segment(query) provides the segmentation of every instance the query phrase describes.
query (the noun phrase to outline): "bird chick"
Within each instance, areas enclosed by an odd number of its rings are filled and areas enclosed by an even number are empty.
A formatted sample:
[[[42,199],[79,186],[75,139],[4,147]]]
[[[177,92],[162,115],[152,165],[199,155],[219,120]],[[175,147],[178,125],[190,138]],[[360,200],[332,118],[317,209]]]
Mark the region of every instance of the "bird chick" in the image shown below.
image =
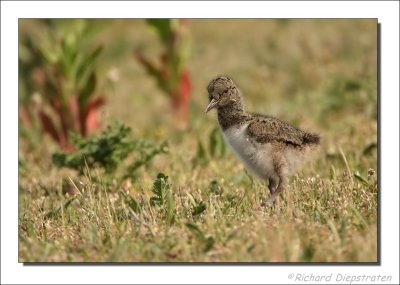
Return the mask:
[[[293,172],[299,164],[304,160],[319,146],[320,138],[317,134],[308,133],[292,126],[278,119],[269,116],[258,114],[248,113],[244,110],[243,99],[241,93],[231,78],[224,76],[218,76],[209,83],[207,89],[209,98],[209,102],[205,110],[206,113],[215,108],[217,109],[218,121],[226,143],[231,146],[232,150],[248,170],[256,175],[267,183],[271,195],[268,200],[271,204],[276,198],[287,186],[288,181],[287,176]]]

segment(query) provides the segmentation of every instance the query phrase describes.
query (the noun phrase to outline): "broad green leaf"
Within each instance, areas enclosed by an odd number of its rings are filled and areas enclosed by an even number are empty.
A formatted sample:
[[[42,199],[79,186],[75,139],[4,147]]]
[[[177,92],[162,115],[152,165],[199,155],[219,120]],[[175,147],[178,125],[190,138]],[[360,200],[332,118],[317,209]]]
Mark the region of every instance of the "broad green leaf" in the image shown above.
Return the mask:
[[[94,72],[94,64],[97,59],[101,53],[104,47],[100,46],[99,46],[90,54],[85,58],[78,61],[77,62],[75,77],[77,84],[77,88],[80,89],[84,89],[90,79],[90,77]]]
[[[205,211],[207,207],[206,208],[206,204],[202,201],[200,201],[200,203],[199,201],[195,207],[194,207],[192,211],[192,215],[195,216],[199,215]]]
[[[185,225],[200,242],[204,244],[203,252],[208,252],[213,246],[215,242],[214,238],[210,236],[205,236],[205,235],[196,224],[189,222],[188,221]]]
[[[186,226],[199,240],[204,241],[205,239],[204,233],[202,232],[196,224],[189,222],[188,223],[187,221]]]
[[[85,105],[88,99],[93,95],[96,88],[96,85],[97,81],[96,76],[94,72],[92,72],[89,77],[88,82],[87,80],[86,84],[80,93],[78,100],[81,108],[82,109]]]
[[[356,180],[358,180],[364,184],[364,185],[369,187],[370,185],[367,180],[357,173],[354,173],[354,177],[358,179]]]

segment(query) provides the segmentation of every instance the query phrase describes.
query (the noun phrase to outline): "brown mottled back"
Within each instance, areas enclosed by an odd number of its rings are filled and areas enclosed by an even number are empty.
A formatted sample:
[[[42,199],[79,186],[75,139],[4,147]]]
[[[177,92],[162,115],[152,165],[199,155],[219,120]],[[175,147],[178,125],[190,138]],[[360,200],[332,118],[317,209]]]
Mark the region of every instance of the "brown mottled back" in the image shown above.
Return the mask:
[[[253,114],[252,118],[247,130],[248,134],[252,137],[258,142],[261,143],[274,142],[272,141],[280,142],[291,145],[300,147],[309,144],[319,144],[319,136],[315,134],[311,134],[303,131],[292,126],[278,119],[258,114]]]

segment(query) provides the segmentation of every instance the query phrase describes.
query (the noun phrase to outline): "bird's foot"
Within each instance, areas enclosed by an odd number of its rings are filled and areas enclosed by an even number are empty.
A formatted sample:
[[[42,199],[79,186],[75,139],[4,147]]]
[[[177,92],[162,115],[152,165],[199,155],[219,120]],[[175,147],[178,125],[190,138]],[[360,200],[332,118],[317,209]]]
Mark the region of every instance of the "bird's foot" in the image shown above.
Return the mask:
[[[278,200],[277,199],[276,200],[277,196],[271,195],[270,197],[266,198],[262,198],[260,202],[260,206],[263,207],[265,207],[269,205],[271,206],[275,206],[276,205]]]
[[[268,188],[272,196],[276,191],[277,189],[277,186],[274,186],[270,184],[269,183]]]
[[[272,194],[268,199],[267,202],[267,204],[275,204],[276,202],[277,195]]]

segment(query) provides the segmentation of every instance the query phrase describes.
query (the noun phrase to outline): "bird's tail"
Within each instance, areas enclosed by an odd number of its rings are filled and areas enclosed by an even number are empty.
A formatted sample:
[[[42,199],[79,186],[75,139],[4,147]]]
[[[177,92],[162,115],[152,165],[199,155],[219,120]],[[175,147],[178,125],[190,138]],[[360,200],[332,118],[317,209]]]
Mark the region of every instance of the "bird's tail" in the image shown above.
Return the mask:
[[[303,140],[305,144],[312,144],[319,145],[320,143],[320,136],[316,134],[314,134],[306,133],[304,136],[304,140]]]

